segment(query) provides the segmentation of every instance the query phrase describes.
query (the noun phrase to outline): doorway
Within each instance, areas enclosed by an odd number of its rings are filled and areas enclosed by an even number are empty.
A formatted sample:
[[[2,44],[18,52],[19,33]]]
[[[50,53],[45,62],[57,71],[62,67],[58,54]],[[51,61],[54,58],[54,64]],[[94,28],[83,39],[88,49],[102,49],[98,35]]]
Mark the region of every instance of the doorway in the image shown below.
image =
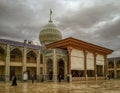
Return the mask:
[[[50,58],[47,62],[47,70],[48,80],[52,80],[53,76],[53,62]]]
[[[58,75],[61,75],[61,79],[64,79],[64,61],[63,60],[59,60],[58,63]]]

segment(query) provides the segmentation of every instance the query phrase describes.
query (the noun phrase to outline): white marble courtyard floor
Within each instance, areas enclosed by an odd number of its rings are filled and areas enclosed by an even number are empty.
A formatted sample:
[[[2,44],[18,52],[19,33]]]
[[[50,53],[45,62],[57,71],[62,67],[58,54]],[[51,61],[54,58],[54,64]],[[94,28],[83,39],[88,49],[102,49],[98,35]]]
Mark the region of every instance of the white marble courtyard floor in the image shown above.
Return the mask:
[[[0,93],[120,93],[120,80],[105,80],[107,81],[103,80],[105,81],[88,81],[90,82],[85,81],[71,82],[73,83],[61,82],[62,83],[56,82],[57,83],[51,82],[35,83],[33,84],[30,82],[27,83],[27,82],[24,83],[20,82],[19,81],[17,86],[11,86],[11,82],[8,83],[0,82]]]

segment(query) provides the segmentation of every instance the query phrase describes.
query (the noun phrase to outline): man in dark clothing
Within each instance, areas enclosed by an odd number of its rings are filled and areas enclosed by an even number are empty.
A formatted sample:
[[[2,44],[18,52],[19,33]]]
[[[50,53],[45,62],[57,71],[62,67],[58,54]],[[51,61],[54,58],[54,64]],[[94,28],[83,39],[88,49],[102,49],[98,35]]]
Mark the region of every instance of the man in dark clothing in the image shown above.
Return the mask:
[[[17,81],[15,80],[17,80],[15,75],[14,77],[13,75],[12,80],[12,86],[17,86]]]
[[[61,82],[61,78],[62,78],[61,74],[59,74],[58,77],[59,82]]]
[[[34,83],[34,75],[31,76],[32,84]]]

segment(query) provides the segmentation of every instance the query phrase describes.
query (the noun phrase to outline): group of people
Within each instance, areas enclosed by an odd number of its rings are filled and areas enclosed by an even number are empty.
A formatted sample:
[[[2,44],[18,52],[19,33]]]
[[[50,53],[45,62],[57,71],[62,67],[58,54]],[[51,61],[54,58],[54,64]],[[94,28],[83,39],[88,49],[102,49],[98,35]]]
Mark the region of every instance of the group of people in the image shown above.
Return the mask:
[[[15,75],[13,76],[12,77],[12,86],[17,86],[17,79]],[[34,78],[35,80],[34,75],[31,76],[32,84],[34,83]],[[26,82],[27,80],[27,78],[23,76],[23,81]]]
[[[12,77],[12,86],[17,86],[17,79],[15,75]],[[24,74],[23,77],[23,81],[26,82],[27,80],[27,74]],[[58,76],[58,81],[61,82],[62,76],[60,73]],[[34,83],[34,79],[35,79],[33,74],[31,77],[32,83]]]

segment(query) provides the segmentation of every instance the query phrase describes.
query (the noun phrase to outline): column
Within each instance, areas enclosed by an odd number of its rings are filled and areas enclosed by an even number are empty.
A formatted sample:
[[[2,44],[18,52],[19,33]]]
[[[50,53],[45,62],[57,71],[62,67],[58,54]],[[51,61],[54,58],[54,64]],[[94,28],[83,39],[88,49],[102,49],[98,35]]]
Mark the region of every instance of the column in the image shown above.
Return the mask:
[[[87,59],[86,61],[87,57],[87,51],[85,49],[84,54],[84,68],[85,80],[87,80]]]
[[[37,67],[36,71],[37,69],[36,73],[37,77],[37,81],[40,81],[40,50],[38,50],[37,59]]]
[[[47,60],[45,59],[45,55],[46,54],[42,53],[43,61],[43,66],[44,64],[43,71],[43,76],[44,80],[47,80]]]
[[[94,53],[94,72],[95,80],[97,80],[97,72],[96,63],[96,59],[97,53]]]
[[[71,69],[71,57],[72,47],[69,47],[67,48],[68,52],[68,72],[69,82],[73,81],[72,80]]]
[[[108,68],[107,65],[107,55],[104,55],[104,73],[105,79],[108,73],[107,68]]]
[[[23,52],[23,68],[22,71],[23,71],[22,75],[25,71],[26,72],[27,68],[26,65],[26,60],[27,62],[26,58],[27,59],[26,55],[27,57],[27,49],[28,48],[24,47]]]
[[[65,77],[65,81],[67,81],[67,73],[68,75],[67,71],[68,73],[67,61],[65,61],[64,64],[65,64],[64,69],[65,74],[64,72]]]
[[[7,45],[7,49],[6,52],[7,50],[6,56],[5,69],[5,80],[6,82],[10,80],[10,47],[11,46]]]
[[[116,70],[117,72],[116,67],[116,60],[114,58],[114,78],[117,78],[117,73]]]
[[[57,66],[56,53],[56,49],[54,49],[53,52],[53,81],[55,81],[56,83],[57,79]]]

